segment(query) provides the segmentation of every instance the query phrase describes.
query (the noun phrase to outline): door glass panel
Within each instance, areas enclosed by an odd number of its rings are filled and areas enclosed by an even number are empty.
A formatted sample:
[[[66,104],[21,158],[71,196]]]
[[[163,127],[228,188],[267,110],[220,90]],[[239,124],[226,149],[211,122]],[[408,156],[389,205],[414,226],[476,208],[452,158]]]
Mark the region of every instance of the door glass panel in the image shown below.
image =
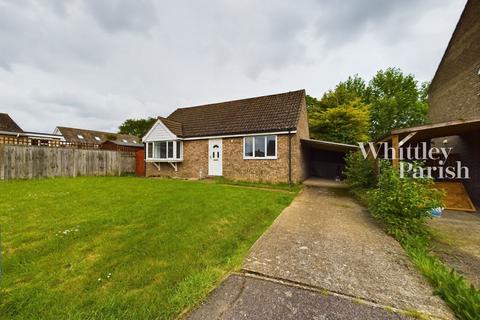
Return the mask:
[[[265,136],[258,136],[260,137],[255,137],[255,157],[265,157]]]
[[[214,145],[213,148],[212,158],[215,160],[218,160],[219,158],[219,147],[218,145]]]

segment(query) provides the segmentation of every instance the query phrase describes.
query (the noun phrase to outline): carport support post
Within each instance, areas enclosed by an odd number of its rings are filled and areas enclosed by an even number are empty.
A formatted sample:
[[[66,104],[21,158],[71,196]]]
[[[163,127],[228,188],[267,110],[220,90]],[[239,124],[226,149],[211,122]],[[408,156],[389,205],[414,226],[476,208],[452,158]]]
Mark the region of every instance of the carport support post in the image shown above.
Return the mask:
[[[379,172],[379,166],[378,157],[374,157],[372,152],[371,151],[368,155],[368,156],[367,160],[370,161],[373,167],[374,172],[375,176],[378,176]],[[375,142],[375,147],[377,147],[377,145]]]
[[[394,169],[398,169],[399,167],[399,139],[398,135],[392,135],[392,166]]]

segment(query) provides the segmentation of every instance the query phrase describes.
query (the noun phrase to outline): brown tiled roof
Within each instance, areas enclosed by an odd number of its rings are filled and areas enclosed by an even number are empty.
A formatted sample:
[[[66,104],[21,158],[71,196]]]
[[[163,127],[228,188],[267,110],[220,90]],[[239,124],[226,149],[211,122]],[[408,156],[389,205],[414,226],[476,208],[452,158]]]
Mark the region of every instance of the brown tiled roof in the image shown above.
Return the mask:
[[[183,137],[183,127],[182,123],[172,120],[162,117],[158,117],[159,120],[174,134],[178,137]]]
[[[104,142],[109,140],[116,141],[121,141],[125,140],[129,143],[137,143],[142,140],[135,136],[123,134],[119,134],[115,133],[90,130],[77,128],[63,127],[56,127],[63,136],[67,142],[78,143],[100,144]],[[82,140],[78,136],[78,135],[84,136]],[[100,141],[94,138],[96,137],[100,138]]]
[[[305,98],[305,89],[289,92],[252,98],[224,102],[205,105],[186,108],[179,108],[167,117],[167,120],[172,120],[181,124],[183,137],[195,137],[231,134],[257,133],[278,131],[295,130],[298,122],[301,105]],[[170,128],[168,124],[164,122],[166,126]]]
[[[8,114],[4,113],[0,113],[0,131],[11,132],[18,133],[22,133],[23,131]]]

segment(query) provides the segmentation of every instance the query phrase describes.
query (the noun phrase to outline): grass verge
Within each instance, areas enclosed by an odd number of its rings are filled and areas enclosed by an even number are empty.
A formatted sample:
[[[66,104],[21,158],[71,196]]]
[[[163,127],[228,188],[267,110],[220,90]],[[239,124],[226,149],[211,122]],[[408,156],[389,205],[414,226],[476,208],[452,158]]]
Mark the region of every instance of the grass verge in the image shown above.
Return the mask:
[[[226,185],[230,185],[248,187],[263,189],[271,189],[287,191],[297,193],[302,189],[303,185],[299,184],[277,183],[255,182],[249,182],[232,180],[226,179],[222,177],[216,177],[213,181],[217,184]]]

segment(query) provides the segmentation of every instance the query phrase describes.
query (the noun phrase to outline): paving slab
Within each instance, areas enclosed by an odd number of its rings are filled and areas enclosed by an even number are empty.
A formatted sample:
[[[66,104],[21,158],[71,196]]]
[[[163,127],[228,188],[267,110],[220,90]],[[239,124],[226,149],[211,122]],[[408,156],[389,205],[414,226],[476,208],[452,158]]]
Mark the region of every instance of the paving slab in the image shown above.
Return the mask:
[[[348,194],[348,191],[340,188],[325,188],[307,187],[275,221],[271,227],[253,246],[243,265],[243,270],[275,279],[282,279],[355,297],[404,310],[416,310],[436,317],[449,319],[454,318],[450,310],[439,297],[433,295],[433,289],[411,263],[405,252],[395,240],[387,235],[370,216],[368,212]]]
[[[192,320],[211,320],[215,319],[230,320],[248,319],[252,320],[283,319],[327,319],[331,320],[350,319],[368,320],[377,319],[408,319],[408,317],[398,314],[380,307],[373,306],[336,296],[328,295],[294,286],[287,285],[266,280],[253,278],[242,275],[230,275],[209,297],[199,309],[195,310],[188,318]]]

